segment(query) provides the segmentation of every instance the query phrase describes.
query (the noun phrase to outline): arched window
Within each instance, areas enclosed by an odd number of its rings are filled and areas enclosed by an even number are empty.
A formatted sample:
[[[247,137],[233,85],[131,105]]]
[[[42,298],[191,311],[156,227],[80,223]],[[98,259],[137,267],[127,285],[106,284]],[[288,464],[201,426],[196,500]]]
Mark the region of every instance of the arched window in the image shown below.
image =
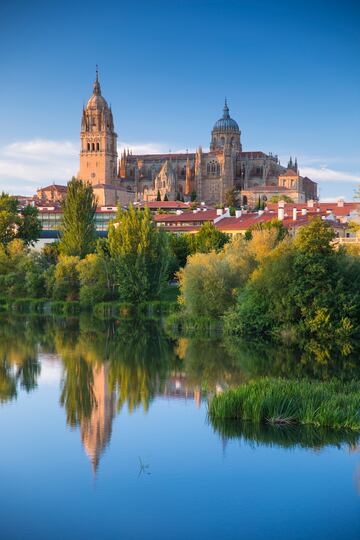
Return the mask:
[[[87,150],[90,151],[91,147],[90,148],[90,144],[88,141],[87,146]]]
[[[246,206],[248,202],[247,196],[243,196],[243,205]]]
[[[95,151],[95,143],[92,143],[92,151]]]
[[[220,175],[220,165],[218,162],[217,167],[217,174]]]
[[[210,164],[207,164],[207,173],[210,174],[211,170]]]
[[[100,150],[100,146],[98,141],[96,144],[96,150],[99,151]]]
[[[225,144],[225,138],[223,135],[221,138],[221,145],[224,146]]]

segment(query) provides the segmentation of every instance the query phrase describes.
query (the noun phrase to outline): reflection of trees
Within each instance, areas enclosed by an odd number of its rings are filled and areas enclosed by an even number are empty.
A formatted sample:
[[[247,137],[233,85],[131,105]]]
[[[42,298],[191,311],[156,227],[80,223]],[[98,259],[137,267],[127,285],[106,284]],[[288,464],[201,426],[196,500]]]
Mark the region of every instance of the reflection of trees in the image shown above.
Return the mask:
[[[215,431],[224,439],[237,439],[250,444],[272,446],[280,446],[286,448],[298,447],[318,449],[327,446],[338,446],[345,444],[351,447],[359,443],[360,439],[360,434],[354,431],[348,430],[349,431],[333,430],[307,425],[285,426],[266,424],[262,425],[257,423],[228,420],[224,421],[217,418],[209,420]]]
[[[172,345],[165,337],[160,327],[153,322],[149,322],[141,321],[122,321],[119,326],[108,350],[110,363],[109,372],[110,388],[117,392],[119,409],[127,402],[130,411],[141,405],[147,410],[150,402],[156,393],[160,392],[164,382],[170,371],[176,364],[176,357]]]
[[[270,342],[249,342],[236,338],[229,338],[225,340],[226,349],[230,355],[237,359],[239,365],[248,379],[263,376],[268,376],[292,378],[305,377],[327,380],[336,377],[343,379],[350,379],[360,376],[360,366],[359,357],[354,350],[352,354],[344,355],[340,354],[338,350],[331,349],[331,344],[326,346],[318,342],[309,341],[295,345],[282,344],[278,345]]]
[[[220,340],[198,339],[199,338],[187,339],[181,338],[178,342],[178,351],[179,355],[184,361],[183,369],[186,373],[187,383],[199,386],[210,391],[214,391],[218,385],[224,387],[239,384],[243,379],[241,367],[235,355],[231,355]]]
[[[87,363],[80,355],[75,354],[63,357],[64,371],[60,400],[61,405],[65,406],[68,425],[75,426],[80,424],[82,420],[88,419],[91,415],[93,407],[96,405],[93,389],[93,373],[92,366]]]
[[[164,336],[160,328],[154,322],[138,321],[123,321],[116,323],[112,322],[105,324],[100,321],[98,328],[93,320],[85,319],[80,320],[80,332],[76,330],[76,340],[73,335],[67,340],[55,333],[56,351],[62,356],[64,364],[64,375],[62,387],[61,402],[66,408],[68,420],[71,425],[76,425],[83,418],[88,418],[94,405],[93,389],[93,369],[105,362],[109,386],[109,393],[117,393],[117,401],[119,410],[127,401],[130,411],[141,405],[147,410],[150,402],[156,392],[160,391],[162,382],[168,374],[170,367],[174,365],[176,357],[171,344]]]
[[[16,387],[17,385],[16,377],[15,377],[11,366],[5,358],[1,358],[0,363],[0,402],[5,402],[10,400],[16,397],[17,393]]]
[[[5,319],[2,317],[0,323],[0,401],[3,402],[16,398],[18,385],[28,393],[37,386],[37,380],[40,373],[40,364],[37,357],[37,341],[30,333],[25,321],[20,321],[18,325],[12,320]]]

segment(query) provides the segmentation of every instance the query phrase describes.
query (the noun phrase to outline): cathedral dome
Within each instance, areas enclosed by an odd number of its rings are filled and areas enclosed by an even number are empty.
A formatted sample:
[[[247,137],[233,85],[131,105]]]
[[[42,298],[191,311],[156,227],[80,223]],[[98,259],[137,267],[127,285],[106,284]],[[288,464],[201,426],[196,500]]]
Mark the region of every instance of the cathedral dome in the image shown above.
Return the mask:
[[[223,132],[224,131],[230,131],[239,133],[240,131],[239,127],[236,121],[230,117],[229,110],[226,99],[225,98],[225,103],[223,111],[223,117],[221,118],[214,124],[213,131]]]
[[[101,95],[93,94],[88,101],[86,106],[87,110],[88,108],[97,109],[101,109],[108,108],[108,105],[105,99]]]
[[[96,65],[96,78],[93,87],[93,94],[88,101],[86,107],[88,109],[103,109],[108,108],[108,105],[106,101],[101,94],[101,89],[99,80],[98,75],[98,68]]]

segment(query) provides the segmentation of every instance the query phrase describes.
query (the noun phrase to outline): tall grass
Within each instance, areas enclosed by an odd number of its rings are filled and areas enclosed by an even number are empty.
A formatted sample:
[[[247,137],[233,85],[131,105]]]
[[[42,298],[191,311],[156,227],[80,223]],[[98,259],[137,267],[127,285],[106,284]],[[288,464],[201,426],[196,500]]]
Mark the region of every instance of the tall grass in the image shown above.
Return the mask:
[[[244,421],[250,421],[260,424],[286,425],[299,424],[306,424],[334,428],[360,430],[360,381],[354,381],[347,383],[336,380],[325,382],[315,382],[303,380],[292,380],[263,378],[229,390],[222,394],[214,397],[211,401],[209,407],[209,418],[218,422],[224,420],[234,419]]]

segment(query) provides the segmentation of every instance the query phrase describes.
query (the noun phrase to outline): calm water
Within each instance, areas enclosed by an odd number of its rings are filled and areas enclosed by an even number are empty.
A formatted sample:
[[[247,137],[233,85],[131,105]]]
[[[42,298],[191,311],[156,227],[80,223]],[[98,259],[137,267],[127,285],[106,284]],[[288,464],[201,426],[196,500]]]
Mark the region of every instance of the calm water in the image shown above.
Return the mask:
[[[298,361],[283,352],[245,345],[240,348],[206,340],[169,340],[158,326],[141,322],[97,323],[86,317],[79,320],[20,318],[10,320],[2,316],[0,323],[0,476],[1,480],[0,539],[205,539],[360,539],[360,441],[352,435],[312,430],[257,429],[249,425],[211,426],[207,420],[207,396],[267,370],[272,373],[296,372]],[[330,367],[320,363],[315,369],[326,376]],[[305,372],[309,369],[303,358]]]

